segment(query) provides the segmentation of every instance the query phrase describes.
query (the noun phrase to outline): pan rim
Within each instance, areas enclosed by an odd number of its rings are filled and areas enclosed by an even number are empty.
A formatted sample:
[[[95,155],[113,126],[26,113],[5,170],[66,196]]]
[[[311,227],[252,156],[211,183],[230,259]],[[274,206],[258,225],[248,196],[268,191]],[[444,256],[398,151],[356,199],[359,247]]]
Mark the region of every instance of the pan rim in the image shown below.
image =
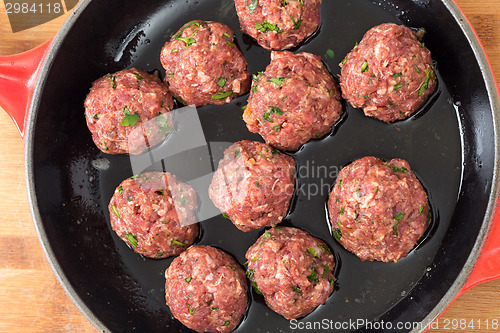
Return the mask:
[[[500,117],[499,94],[493,73],[487,56],[476,33],[459,7],[454,0],[441,0],[454,19],[469,42],[483,77],[488,95],[488,99],[492,112],[494,135],[494,161],[492,181],[492,186],[489,196],[487,209],[474,245],[461,271],[443,297],[421,322],[430,323],[440,316],[457,296],[465,284],[478,258],[491,229],[499,192],[499,170],[500,164],[498,151],[500,144],[498,129],[500,129]],[[74,24],[92,0],[82,0],[73,10],[70,16],[65,22],[55,37],[43,62],[34,90],[26,125],[24,154],[25,158],[25,175],[28,198],[35,227],[41,245],[48,262],[60,284],[75,305],[94,327],[103,332],[111,332],[106,326],[83,301],[74,288],[55,256],[52,245],[49,243],[47,234],[43,226],[42,217],[38,208],[38,201],[36,197],[33,163],[34,133],[34,125],[36,120],[40,97],[55,56],[59,52],[62,43]],[[426,329],[414,330],[411,332],[421,332]]]
[[[424,323],[431,323],[442,314],[452,303],[464,286],[469,276],[472,272],[483,247],[487,239],[494,220],[494,215],[499,193],[499,168],[500,164],[498,152],[500,145],[500,140],[498,130],[500,127],[500,118],[499,93],[489,60],[477,34],[468,20],[460,8],[454,0],[441,0],[454,19],[466,37],[477,61],[485,84],[492,113],[494,136],[494,161],[492,181],[492,187],[489,195],[488,204],[482,224],[473,247],[462,269],[444,296],[422,321]],[[411,332],[422,332],[427,329],[422,329],[414,330]]]
[[[25,133],[25,147],[24,151],[25,161],[25,175],[29,205],[33,219],[37,235],[46,258],[60,285],[78,309],[95,328],[102,332],[111,332],[104,323],[99,320],[76,292],[68,277],[64,272],[60,264],[56,259],[52,246],[49,242],[47,234],[42,223],[42,217],[38,208],[38,201],[36,197],[35,184],[33,169],[34,126],[37,116],[38,102],[53,61],[55,56],[58,52],[64,39],[73,25],[92,0],[82,0],[77,5],[56,35],[44,59],[39,72],[33,93],[26,124]]]

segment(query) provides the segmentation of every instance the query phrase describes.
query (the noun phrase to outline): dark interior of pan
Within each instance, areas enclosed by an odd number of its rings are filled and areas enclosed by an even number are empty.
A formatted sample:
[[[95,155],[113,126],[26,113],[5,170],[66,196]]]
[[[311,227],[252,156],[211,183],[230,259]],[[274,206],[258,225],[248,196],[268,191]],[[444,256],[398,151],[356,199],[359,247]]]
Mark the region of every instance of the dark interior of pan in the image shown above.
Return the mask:
[[[294,154],[299,169],[296,193],[290,212],[282,224],[301,228],[326,241],[337,257],[337,288],[326,303],[298,322],[328,321],[328,328],[338,328],[339,323],[363,320],[369,323],[421,322],[434,310],[456,281],[485,226],[483,222],[489,201],[495,164],[494,118],[482,73],[467,38],[445,5],[439,1],[326,0],[322,5],[322,24],[316,34],[293,51],[306,51],[320,55],[335,77],[340,73],[338,64],[370,27],[385,22],[394,22],[426,30],[425,43],[437,63],[438,89],[423,109],[409,119],[389,125],[367,117],[346,104],[344,116],[325,139],[310,141]],[[70,295],[98,328],[112,331],[171,332],[188,330],[172,317],[164,300],[164,272],[173,259],[153,260],[136,255],[110,230],[107,204],[116,186],[136,171],[129,156],[107,156],[95,147],[85,124],[83,102],[92,82],[104,74],[133,66],[151,72],[158,70],[164,76],[158,55],[165,41],[184,23],[193,19],[214,20],[231,26],[252,73],[263,70],[270,61],[270,53],[242,35],[232,0],[123,1],[84,1],[56,40],[49,67],[42,72],[43,81],[37,90],[27,137],[27,171],[35,221],[50,261]],[[363,262],[340,246],[331,235],[325,211],[325,202],[338,170],[353,160],[368,155],[389,159],[396,157],[406,159],[429,193],[433,216],[431,228],[410,255],[396,263]],[[227,105],[200,107],[197,111],[207,144],[213,148],[199,147],[164,158],[156,156],[143,166],[144,170],[168,170],[187,182],[212,173],[225,147],[242,139],[263,140],[260,136],[250,133],[242,120],[242,106],[246,104],[246,94]],[[216,246],[232,254],[243,265],[245,252],[264,230],[242,233],[221,215],[204,220],[197,243]],[[252,290],[247,314],[236,332],[291,331],[291,324],[265,306],[263,298]],[[205,189],[198,189],[202,207],[210,207]],[[371,327],[349,326],[344,331],[365,330]],[[335,52],[333,58],[327,55],[328,48]],[[162,146],[169,148],[169,139]]]

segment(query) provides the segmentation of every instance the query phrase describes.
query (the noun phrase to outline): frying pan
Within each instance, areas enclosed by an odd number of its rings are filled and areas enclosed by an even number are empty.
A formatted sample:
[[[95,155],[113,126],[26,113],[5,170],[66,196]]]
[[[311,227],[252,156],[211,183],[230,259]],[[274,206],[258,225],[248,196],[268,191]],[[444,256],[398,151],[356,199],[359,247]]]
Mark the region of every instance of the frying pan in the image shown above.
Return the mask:
[[[370,27],[388,20],[427,30],[425,41],[437,63],[439,88],[421,111],[408,120],[389,125],[367,118],[346,104],[344,116],[325,139],[311,141],[294,154],[299,168],[298,190],[292,202],[292,209],[283,224],[299,227],[326,241],[335,253],[337,260],[337,288],[328,301],[300,322],[317,322],[326,319],[334,323],[363,320],[368,326],[355,328],[361,332],[381,323],[425,323],[414,330],[420,331],[443,311],[456,296],[472,285],[498,276],[499,259],[494,255],[498,248],[492,240],[500,233],[498,223],[493,223],[498,191],[498,95],[493,78],[476,37],[457,7],[451,1],[380,1],[354,0],[349,2],[330,0],[322,5],[322,25],[315,35],[295,50],[324,55],[329,48],[336,52],[333,58],[322,56],[334,76],[339,72],[337,64]],[[106,73],[133,66],[149,71],[160,69],[158,55],[162,45],[179,26],[194,18],[219,21],[233,27],[240,48],[249,61],[249,70],[254,73],[265,68],[270,54],[241,34],[232,1],[154,1],[136,6],[136,1],[118,1],[82,1],[53,41],[17,58],[20,71],[8,70],[13,77],[38,77],[26,121],[24,112],[12,115],[25,135],[28,192],[37,231],[53,269],[71,298],[95,326],[102,331],[129,331],[166,332],[187,330],[170,313],[164,302],[162,273],[172,260],[149,260],[136,255],[110,231],[106,207],[114,188],[133,172],[129,156],[106,156],[94,146],[84,122],[82,103],[92,81]],[[375,155],[384,158],[400,157],[407,160],[429,193],[434,218],[430,229],[409,256],[395,263],[363,262],[344,250],[330,235],[324,209],[329,187],[335,180],[335,170],[364,155]],[[241,108],[246,99],[245,95],[226,105],[199,108],[198,113],[207,143],[230,143],[244,139],[262,140],[259,136],[249,133],[241,120]],[[202,234],[197,243],[214,245],[228,251],[243,265],[245,252],[262,231],[241,233],[219,215],[201,222]],[[174,159],[153,161],[147,170],[169,170],[188,182],[208,171],[196,159],[216,164],[222,153],[221,148],[206,156],[196,149]],[[252,291],[250,306],[238,332],[290,331],[290,323],[268,309],[259,295]],[[0,100],[4,109],[24,111],[23,103],[30,98],[33,87],[22,79],[16,89],[11,83],[0,90],[20,97]],[[109,164],[108,168],[95,167],[104,157]]]

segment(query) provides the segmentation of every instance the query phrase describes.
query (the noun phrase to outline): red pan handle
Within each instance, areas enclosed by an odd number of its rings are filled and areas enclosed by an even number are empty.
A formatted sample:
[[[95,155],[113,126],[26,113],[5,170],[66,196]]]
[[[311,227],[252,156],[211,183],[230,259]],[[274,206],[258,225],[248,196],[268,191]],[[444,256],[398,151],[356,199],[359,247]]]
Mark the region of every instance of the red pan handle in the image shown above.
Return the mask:
[[[52,42],[52,38],[50,40],[39,46],[31,50],[16,55],[6,56],[0,56],[0,105],[9,115],[17,127],[22,137],[24,137],[24,130],[33,92],[40,69],[46,54]]]
[[[474,268],[467,281],[460,291],[457,297],[472,287],[481,283],[500,278],[500,199],[497,203],[496,212],[495,210],[494,219],[491,224],[491,228],[487,235],[487,239],[479,256],[475,264]]]

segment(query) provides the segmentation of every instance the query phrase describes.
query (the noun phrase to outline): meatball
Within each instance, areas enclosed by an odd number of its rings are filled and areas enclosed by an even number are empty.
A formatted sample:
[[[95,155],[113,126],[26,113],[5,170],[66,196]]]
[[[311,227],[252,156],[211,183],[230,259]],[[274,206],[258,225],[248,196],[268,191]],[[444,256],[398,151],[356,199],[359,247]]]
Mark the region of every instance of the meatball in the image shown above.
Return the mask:
[[[168,133],[172,131],[172,118],[168,113],[173,107],[173,100],[166,85],[158,78],[141,70],[131,68],[114,73],[108,74],[94,82],[84,103],[86,121],[94,142],[99,149],[105,153],[112,154],[141,154],[149,148],[163,141]]]
[[[140,175],[131,177],[123,181],[116,189],[109,203],[110,220],[112,228],[122,240],[126,242],[134,251],[147,257],[160,259],[179,254],[193,243],[198,234],[198,226],[196,222],[195,211],[197,207],[197,196],[191,186],[180,181],[173,174],[161,172],[147,172]]]
[[[334,289],[335,279],[333,274],[335,263],[333,254],[324,242],[299,229],[287,227],[280,228],[276,227],[266,231],[249,249],[245,255],[248,262],[247,274],[257,292],[263,295],[266,303],[271,309],[289,320],[305,316],[311,312],[319,305],[325,302]]]
[[[355,161],[341,170],[338,175],[336,183],[329,196],[328,203],[328,209],[333,235],[347,250],[353,253],[363,260],[390,262],[406,256],[426,230],[431,219],[431,213],[426,192],[421,184],[412,172],[408,163],[401,159],[393,159],[387,162],[374,157],[365,157]]]
[[[261,46],[269,50],[281,50],[288,49],[297,45],[303,40],[315,32],[319,25],[321,20],[320,15],[321,0],[235,0],[235,5],[242,31],[246,33],[256,40]]]
[[[167,42],[161,51],[160,61],[166,72],[165,80],[168,81],[171,93],[181,102],[185,104],[199,106],[210,104],[220,105],[229,102],[234,98],[247,92],[250,86],[250,74],[246,69],[247,63],[243,55],[234,43],[234,37],[233,32],[228,26],[215,22],[195,20],[187,23]]]
[[[224,153],[224,158],[220,161],[209,188],[209,195],[215,206],[223,212],[225,217],[229,218],[237,228],[245,232],[265,226],[272,226],[280,223],[287,213],[294,190],[295,180],[295,160],[290,156],[283,154],[264,143],[245,140],[232,144]]]
[[[309,53],[302,53],[294,54],[288,51],[271,53],[271,62],[264,71],[253,78],[252,88],[243,117],[248,129],[252,132],[260,134],[268,144],[283,150],[296,150],[303,144],[311,139],[319,138],[330,132],[333,124],[339,119],[342,112],[342,105],[340,101],[340,93],[331,75],[319,57]]]
[[[340,84],[343,96],[354,108],[362,108],[365,114],[388,123],[407,118],[421,107],[436,88],[436,78],[430,52],[419,40],[417,33],[404,26],[391,23],[387,23],[374,27],[368,31],[360,42],[346,57],[340,65],[341,69]]]
[[[244,271],[232,256],[214,247],[202,245],[192,246],[175,258],[165,273],[166,282],[165,286],[166,298],[166,303],[169,307],[174,317],[186,326],[198,332],[229,332],[235,329],[241,321],[247,306],[247,283]]]

